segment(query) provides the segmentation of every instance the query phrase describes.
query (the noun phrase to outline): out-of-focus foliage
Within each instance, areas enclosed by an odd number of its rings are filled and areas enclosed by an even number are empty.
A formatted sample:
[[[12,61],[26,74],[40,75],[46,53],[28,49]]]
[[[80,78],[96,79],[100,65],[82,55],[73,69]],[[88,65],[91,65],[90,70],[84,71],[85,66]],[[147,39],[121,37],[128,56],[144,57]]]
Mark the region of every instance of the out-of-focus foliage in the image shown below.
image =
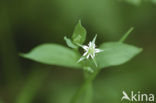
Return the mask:
[[[4,103],[1,99],[0,102],[0,103]]]
[[[142,0],[124,0],[127,2],[134,5],[138,5],[137,6],[141,4],[142,2]]]
[[[138,6],[139,6],[143,3],[147,3],[151,2],[152,3],[156,3],[156,0],[123,0],[126,2],[130,4],[132,4]]]
[[[156,0],[151,0],[151,2],[156,3]]]

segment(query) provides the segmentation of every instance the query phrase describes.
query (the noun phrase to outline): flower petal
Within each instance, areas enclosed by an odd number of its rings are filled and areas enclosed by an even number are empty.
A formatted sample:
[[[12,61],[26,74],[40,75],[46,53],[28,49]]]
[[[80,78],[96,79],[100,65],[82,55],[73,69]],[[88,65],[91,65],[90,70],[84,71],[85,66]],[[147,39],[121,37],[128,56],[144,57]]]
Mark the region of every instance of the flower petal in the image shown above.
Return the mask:
[[[95,57],[95,53],[93,53],[93,59]]]
[[[89,48],[92,46],[92,42],[89,42],[88,46],[89,44]]]
[[[84,45],[81,47],[87,51],[89,47],[85,45]]]
[[[94,58],[94,54],[92,55],[91,53],[91,58],[93,59]]]
[[[95,49],[96,45],[94,43],[93,45],[93,49]]]
[[[89,58],[90,54],[88,54],[87,56],[87,60]]]
[[[95,53],[103,52],[104,50],[99,49],[95,49]]]
[[[85,56],[86,56],[88,52],[87,51],[82,55]]]

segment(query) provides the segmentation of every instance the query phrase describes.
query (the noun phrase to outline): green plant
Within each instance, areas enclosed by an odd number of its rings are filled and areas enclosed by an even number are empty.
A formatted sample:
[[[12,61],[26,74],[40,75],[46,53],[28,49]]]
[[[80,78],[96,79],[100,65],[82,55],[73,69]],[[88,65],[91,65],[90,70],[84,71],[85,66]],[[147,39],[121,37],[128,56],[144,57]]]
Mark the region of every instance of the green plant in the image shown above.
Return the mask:
[[[87,33],[84,27],[82,26],[80,21],[79,21],[75,28],[71,39],[66,37],[64,37],[64,39],[69,48],[63,46],[58,44],[43,44],[33,49],[33,50],[26,54],[19,54],[23,57],[26,58],[42,63],[46,64],[53,65],[68,67],[78,69],[83,69],[84,73],[85,81],[73,97],[71,101],[71,103],[77,103],[77,102],[82,95],[83,93],[83,99],[82,99],[84,103],[91,103],[92,89],[92,82],[100,71],[101,70],[107,67],[120,65],[125,63],[131,59],[142,51],[142,49],[125,43],[123,43],[133,29],[134,28],[130,28],[130,29],[119,41],[102,43],[99,47],[100,48],[96,50],[100,51],[95,55],[95,48],[89,50],[87,46],[87,51],[84,47],[83,43],[84,43],[86,39]],[[79,51],[79,47],[81,47],[85,49],[87,53],[81,57],[81,53]],[[96,35],[91,43],[95,45]],[[89,57],[90,55],[92,58],[91,60]]]

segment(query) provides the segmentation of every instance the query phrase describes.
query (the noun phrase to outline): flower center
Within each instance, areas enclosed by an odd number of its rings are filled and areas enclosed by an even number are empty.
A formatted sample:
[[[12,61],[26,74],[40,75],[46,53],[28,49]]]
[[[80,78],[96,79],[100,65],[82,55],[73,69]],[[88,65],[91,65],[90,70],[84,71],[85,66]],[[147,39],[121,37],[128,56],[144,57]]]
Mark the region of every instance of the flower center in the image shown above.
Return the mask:
[[[94,47],[93,49],[92,47],[88,49],[88,54],[93,54],[94,52]]]

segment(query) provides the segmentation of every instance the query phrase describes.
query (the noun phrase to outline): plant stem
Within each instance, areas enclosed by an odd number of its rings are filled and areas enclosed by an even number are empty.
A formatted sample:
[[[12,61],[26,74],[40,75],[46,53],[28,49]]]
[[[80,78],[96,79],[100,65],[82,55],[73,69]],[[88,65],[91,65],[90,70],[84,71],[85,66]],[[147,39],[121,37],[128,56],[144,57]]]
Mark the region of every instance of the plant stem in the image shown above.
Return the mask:
[[[124,35],[120,40],[119,42],[124,42],[129,35],[133,30],[135,28],[131,27]]]
[[[88,85],[92,85],[92,81],[94,80],[96,76],[99,72],[99,70],[96,70],[94,73],[89,76],[88,77],[82,85],[77,91],[75,95],[73,97],[71,101],[71,103],[77,103],[78,100],[84,91],[87,89]]]
[[[93,92],[92,94],[93,91],[92,82],[88,84],[86,89],[84,98],[82,99],[84,99],[83,102],[84,103],[92,103],[92,98]]]
[[[26,83],[21,90],[18,95],[15,101],[15,103],[32,103],[30,102],[34,99],[35,95],[39,92],[38,91],[42,86],[45,80],[49,73],[49,70],[46,70],[46,69],[39,66],[38,68],[38,66],[34,66],[33,69],[34,69],[28,78],[28,81],[27,79]]]

